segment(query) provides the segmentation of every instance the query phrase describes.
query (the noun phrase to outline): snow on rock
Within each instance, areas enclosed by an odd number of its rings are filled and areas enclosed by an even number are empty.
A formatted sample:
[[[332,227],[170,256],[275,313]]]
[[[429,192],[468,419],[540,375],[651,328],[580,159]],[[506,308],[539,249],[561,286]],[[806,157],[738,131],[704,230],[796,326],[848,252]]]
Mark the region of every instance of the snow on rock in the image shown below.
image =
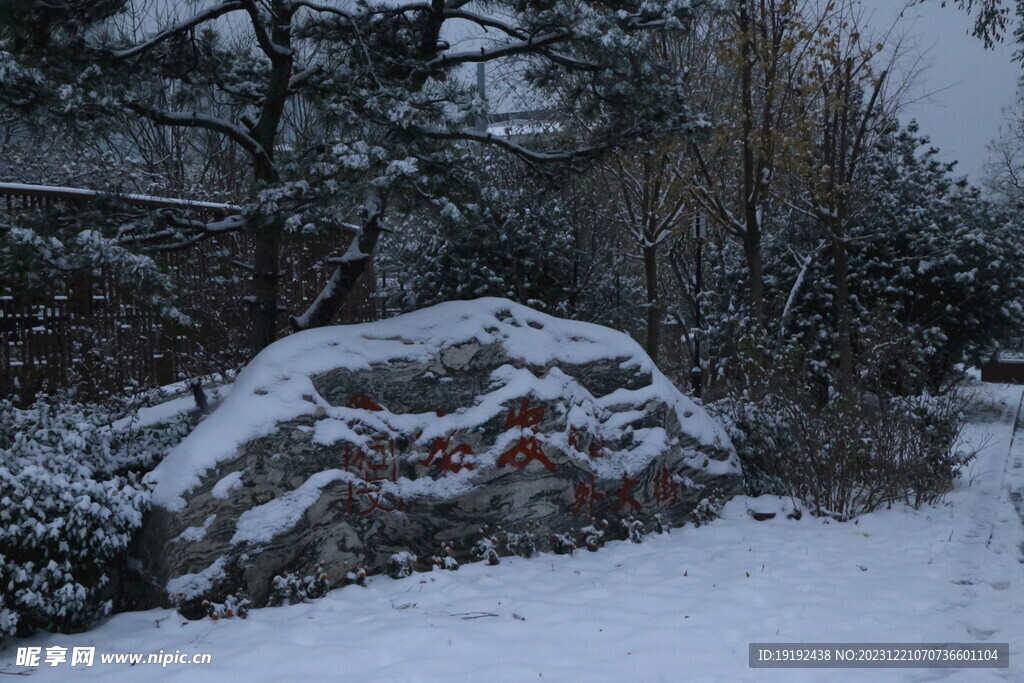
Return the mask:
[[[241,472],[232,472],[217,482],[210,493],[216,498],[227,499],[232,491],[241,486]]]
[[[195,573],[181,575],[167,582],[167,590],[171,595],[189,599],[203,594],[210,589],[214,582],[224,578],[225,557],[220,557],[210,565],[202,570]]]
[[[188,542],[193,542],[201,540],[205,537],[206,531],[216,518],[216,515],[211,515],[205,520],[201,526],[189,527],[178,536],[176,540]]]
[[[703,499],[735,495],[741,484],[740,466],[724,430],[697,405],[679,392],[629,336],[599,326],[554,318],[500,298],[443,304],[386,321],[312,330],[293,335],[267,348],[239,375],[228,398],[153,471],[155,510],[145,528],[140,554],[163,586],[200,571],[225,556],[224,575],[200,596],[218,600],[243,588],[258,606],[264,602],[273,575],[311,573],[321,564],[334,584],[359,567],[379,572],[394,553],[409,552],[427,562],[444,547],[461,560],[469,559],[484,536],[499,544],[527,533],[537,541],[515,543],[514,548],[551,548],[548,538],[607,521],[610,535],[620,534],[621,518],[681,524]],[[199,537],[190,545],[169,542],[185,533]],[[167,603],[167,595],[153,595],[150,601]]]
[[[312,476],[296,489],[266,503],[245,511],[238,519],[235,533],[231,540],[231,544],[246,543],[269,543],[275,535],[293,528],[308,508],[318,500],[324,487],[335,481],[352,482],[356,480],[355,476],[344,470],[335,469],[320,472]]]

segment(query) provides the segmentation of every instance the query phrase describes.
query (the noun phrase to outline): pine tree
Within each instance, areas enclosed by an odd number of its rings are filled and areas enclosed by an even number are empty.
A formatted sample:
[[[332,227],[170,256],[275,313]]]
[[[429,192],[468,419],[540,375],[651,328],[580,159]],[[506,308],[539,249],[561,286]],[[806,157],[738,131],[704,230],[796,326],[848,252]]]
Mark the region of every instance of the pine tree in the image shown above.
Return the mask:
[[[1024,281],[1024,243],[1015,214],[982,198],[978,190],[955,178],[952,164],[939,162],[937,151],[913,124],[882,137],[866,163],[864,184],[855,201],[859,209],[848,239],[854,342],[861,376],[871,377],[872,389],[881,395],[915,393],[944,386],[958,362],[978,363],[1024,325],[1024,303],[1020,294]],[[804,291],[795,308],[791,339],[820,361],[829,358],[828,312],[835,289],[827,281],[828,256],[819,250],[807,268]],[[809,245],[815,238],[813,229],[793,215],[787,243]],[[801,264],[780,260],[784,283],[799,277]]]
[[[322,292],[306,312],[291,318],[296,330],[327,323],[372,258],[385,218],[411,198],[444,196],[446,170],[468,156],[465,142],[496,146],[533,163],[575,163],[615,146],[686,130],[691,121],[684,79],[649,57],[657,40],[684,30],[694,13],[716,3],[711,0],[543,1],[502,0],[477,7],[458,0],[400,5],[362,1],[347,5],[299,0],[224,0],[169,19],[153,14],[153,5],[122,0],[57,0],[43,4],[6,0],[0,6],[0,89],[5,106],[47,113],[82,126],[117,127],[120,122],[139,117],[159,128],[217,135],[249,159],[245,210],[239,217],[207,223],[169,215],[161,228],[117,237],[130,245],[159,242],[163,248],[184,248],[224,232],[247,231],[257,236],[251,276],[254,295],[253,350],[272,342],[277,332],[280,244],[292,234],[316,232],[356,235]],[[559,145],[535,150],[478,129],[484,104],[463,72],[466,64],[507,64],[521,69],[537,101],[567,102],[573,115],[587,120],[586,135],[565,136]],[[469,27],[474,36],[489,40],[468,50],[449,44],[453,24]]]

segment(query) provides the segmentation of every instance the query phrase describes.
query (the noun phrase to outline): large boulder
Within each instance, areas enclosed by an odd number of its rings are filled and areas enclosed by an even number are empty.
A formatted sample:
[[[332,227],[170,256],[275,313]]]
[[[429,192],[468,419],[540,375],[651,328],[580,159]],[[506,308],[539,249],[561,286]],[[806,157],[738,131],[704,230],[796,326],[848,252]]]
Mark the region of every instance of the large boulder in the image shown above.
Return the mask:
[[[324,576],[334,586],[364,567],[370,573],[384,569],[392,555],[416,554],[424,567],[431,556],[465,559],[579,544],[583,527],[593,546],[603,530],[609,538],[624,537],[644,524],[680,525],[704,499],[725,499],[741,490],[741,467],[725,432],[699,406],[677,391],[629,336],[595,325],[558,319],[500,298],[444,304],[382,322],[317,329],[296,334],[269,346],[240,373],[228,398],[153,471],[155,507],[145,523],[138,555],[155,591],[135,605],[176,602],[193,610],[200,600],[218,601],[243,589],[256,606],[266,603],[275,575]]]

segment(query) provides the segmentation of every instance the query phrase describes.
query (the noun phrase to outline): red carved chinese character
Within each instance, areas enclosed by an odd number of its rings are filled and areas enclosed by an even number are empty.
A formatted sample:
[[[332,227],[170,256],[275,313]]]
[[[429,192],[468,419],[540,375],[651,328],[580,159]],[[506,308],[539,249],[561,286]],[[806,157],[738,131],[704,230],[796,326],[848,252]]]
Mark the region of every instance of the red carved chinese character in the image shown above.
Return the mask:
[[[372,400],[367,394],[361,392],[352,395],[345,407],[356,409],[361,409],[371,411],[382,411],[384,408]]]
[[[591,474],[589,484],[585,482],[578,483],[575,490],[575,499],[570,509],[571,514],[578,514],[587,508],[591,517],[595,517],[595,506],[606,498],[606,494],[598,492],[595,477]]]
[[[516,444],[500,456],[497,462],[501,465],[511,465],[519,469],[524,469],[530,462],[537,460],[552,472],[557,468],[544,454],[537,438],[532,435],[528,436],[521,434]],[[505,420],[505,431],[514,428],[526,429],[537,425],[543,418],[544,410],[542,406],[534,409],[530,409],[528,400],[524,398],[521,403],[519,411],[511,410]]]
[[[616,492],[619,501],[617,506],[616,511],[621,513],[627,505],[631,506],[634,511],[641,511],[641,504],[631,495],[638,482],[630,479],[623,473],[623,487]]]
[[[352,515],[358,512],[361,517],[367,516],[376,510],[387,513],[404,510],[404,499],[393,495],[383,493],[373,484],[369,482],[348,483],[348,514]]]
[[[344,449],[344,469],[360,478],[363,482],[348,484],[348,513],[353,514],[356,510],[356,502],[360,496],[370,503],[370,511],[377,509],[386,512],[392,511],[396,508],[389,508],[381,503],[376,489],[369,485],[373,482],[388,481],[397,481],[397,458],[394,451],[394,441],[383,435],[372,435],[365,448],[358,448],[346,442]],[[398,500],[398,509],[402,509],[402,501]]]
[[[520,405],[519,411],[511,410],[506,418],[504,429],[508,430],[515,427],[526,428],[536,426],[543,419],[544,413],[544,407],[530,408],[528,398],[523,398]]]
[[[517,443],[511,448],[501,455],[497,462],[501,465],[511,465],[519,469],[524,469],[530,462],[537,460],[549,470],[554,471],[556,467],[544,454],[536,437],[520,437]]]
[[[449,448],[452,436],[435,438],[433,448],[429,455],[425,459],[417,461],[419,465],[429,467],[437,458],[438,464],[438,469],[443,472],[458,472],[463,469],[474,470],[474,465],[465,461],[467,456],[472,454],[472,448],[467,444],[462,444],[454,448]]]
[[[389,479],[393,481],[397,480],[397,461],[394,450],[395,445],[393,440],[384,435],[376,434],[370,437],[370,442],[367,448],[367,469],[377,477],[369,480]],[[382,474],[391,469],[390,474]]]
[[[668,468],[663,466],[654,479],[654,488],[653,493],[654,497],[657,501],[671,505],[675,505],[678,501],[678,486],[675,480],[675,476]]]
[[[343,469],[369,481],[386,480],[397,481],[397,458],[394,452],[394,441],[386,436],[378,434],[370,437],[368,445],[364,448],[357,448],[346,442],[344,448],[344,454]]]
[[[343,463],[343,470],[351,472],[361,471],[366,459],[365,453],[361,449],[357,449],[347,442],[344,444]]]
[[[387,499],[381,492],[367,489],[358,492],[369,505],[360,511],[360,516],[364,517],[368,516],[376,510],[386,513],[391,513],[401,508],[401,504],[395,507],[391,507],[387,505]]]

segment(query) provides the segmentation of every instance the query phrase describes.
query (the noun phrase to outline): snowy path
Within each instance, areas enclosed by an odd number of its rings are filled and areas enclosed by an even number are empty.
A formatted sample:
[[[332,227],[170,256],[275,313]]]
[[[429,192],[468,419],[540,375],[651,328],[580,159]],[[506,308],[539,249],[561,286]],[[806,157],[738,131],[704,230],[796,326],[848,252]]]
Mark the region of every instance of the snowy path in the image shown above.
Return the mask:
[[[96,630],[76,635],[44,635],[14,646],[96,646],[100,653],[156,652],[213,653],[212,665],[99,665],[89,668],[39,667],[28,680],[221,681],[225,680],[562,681],[1024,681],[1024,528],[1012,502],[1024,494],[1024,429],[1013,439],[1013,418],[1021,401],[1021,387],[979,386],[974,420],[965,431],[964,441],[985,446],[956,491],[941,505],[919,510],[893,509],[862,517],[857,523],[839,524],[810,519],[755,522],[745,513],[750,499],[733,500],[722,519],[700,529],[686,528],[638,544],[614,543],[597,553],[503,559],[501,566],[468,565],[455,572],[422,573],[404,580],[372,579],[368,588],[342,589],[313,604],[253,611],[247,620],[186,622],[169,610],[118,615]],[[752,670],[747,667],[748,642],[1010,642],[1010,670]],[[0,672],[16,673],[13,650],[0,652]]]
[[[1020,612],[1010,625],[1017,624],[1009,633],[1004,632],[998,616],[981,608],[979,598],[994,593],[1006,593],[1008,601],[1024,610],[1021,591],[1024,587],[1022,520],[1012,502],[1012,498],[1019,495],[1024,480],[1016,471],[1024,465],[1024,396],[1020,387],[987,386],[979,388],[979,398],[1001,408],[997,419],[992,423],[972,422],[965,427],[964,442],[980,450],[961,487],[949,500],[962,513],[952,529],[949,546],[961,576],[951,579],[957,593],[950,598],[944,612],[967,633],[964,641],[1011,642],[1011,653],[1020,647],[1024,629],[1024,612]]]
[[[1004,471],[1004,485],[1001,492],[1013,506],[1023,526],[1024,524],[1024,396],[1018,412],[1016,430]],[[1017,547],[1021,555],[1021,561],[1024,562],[1024,544]]]

